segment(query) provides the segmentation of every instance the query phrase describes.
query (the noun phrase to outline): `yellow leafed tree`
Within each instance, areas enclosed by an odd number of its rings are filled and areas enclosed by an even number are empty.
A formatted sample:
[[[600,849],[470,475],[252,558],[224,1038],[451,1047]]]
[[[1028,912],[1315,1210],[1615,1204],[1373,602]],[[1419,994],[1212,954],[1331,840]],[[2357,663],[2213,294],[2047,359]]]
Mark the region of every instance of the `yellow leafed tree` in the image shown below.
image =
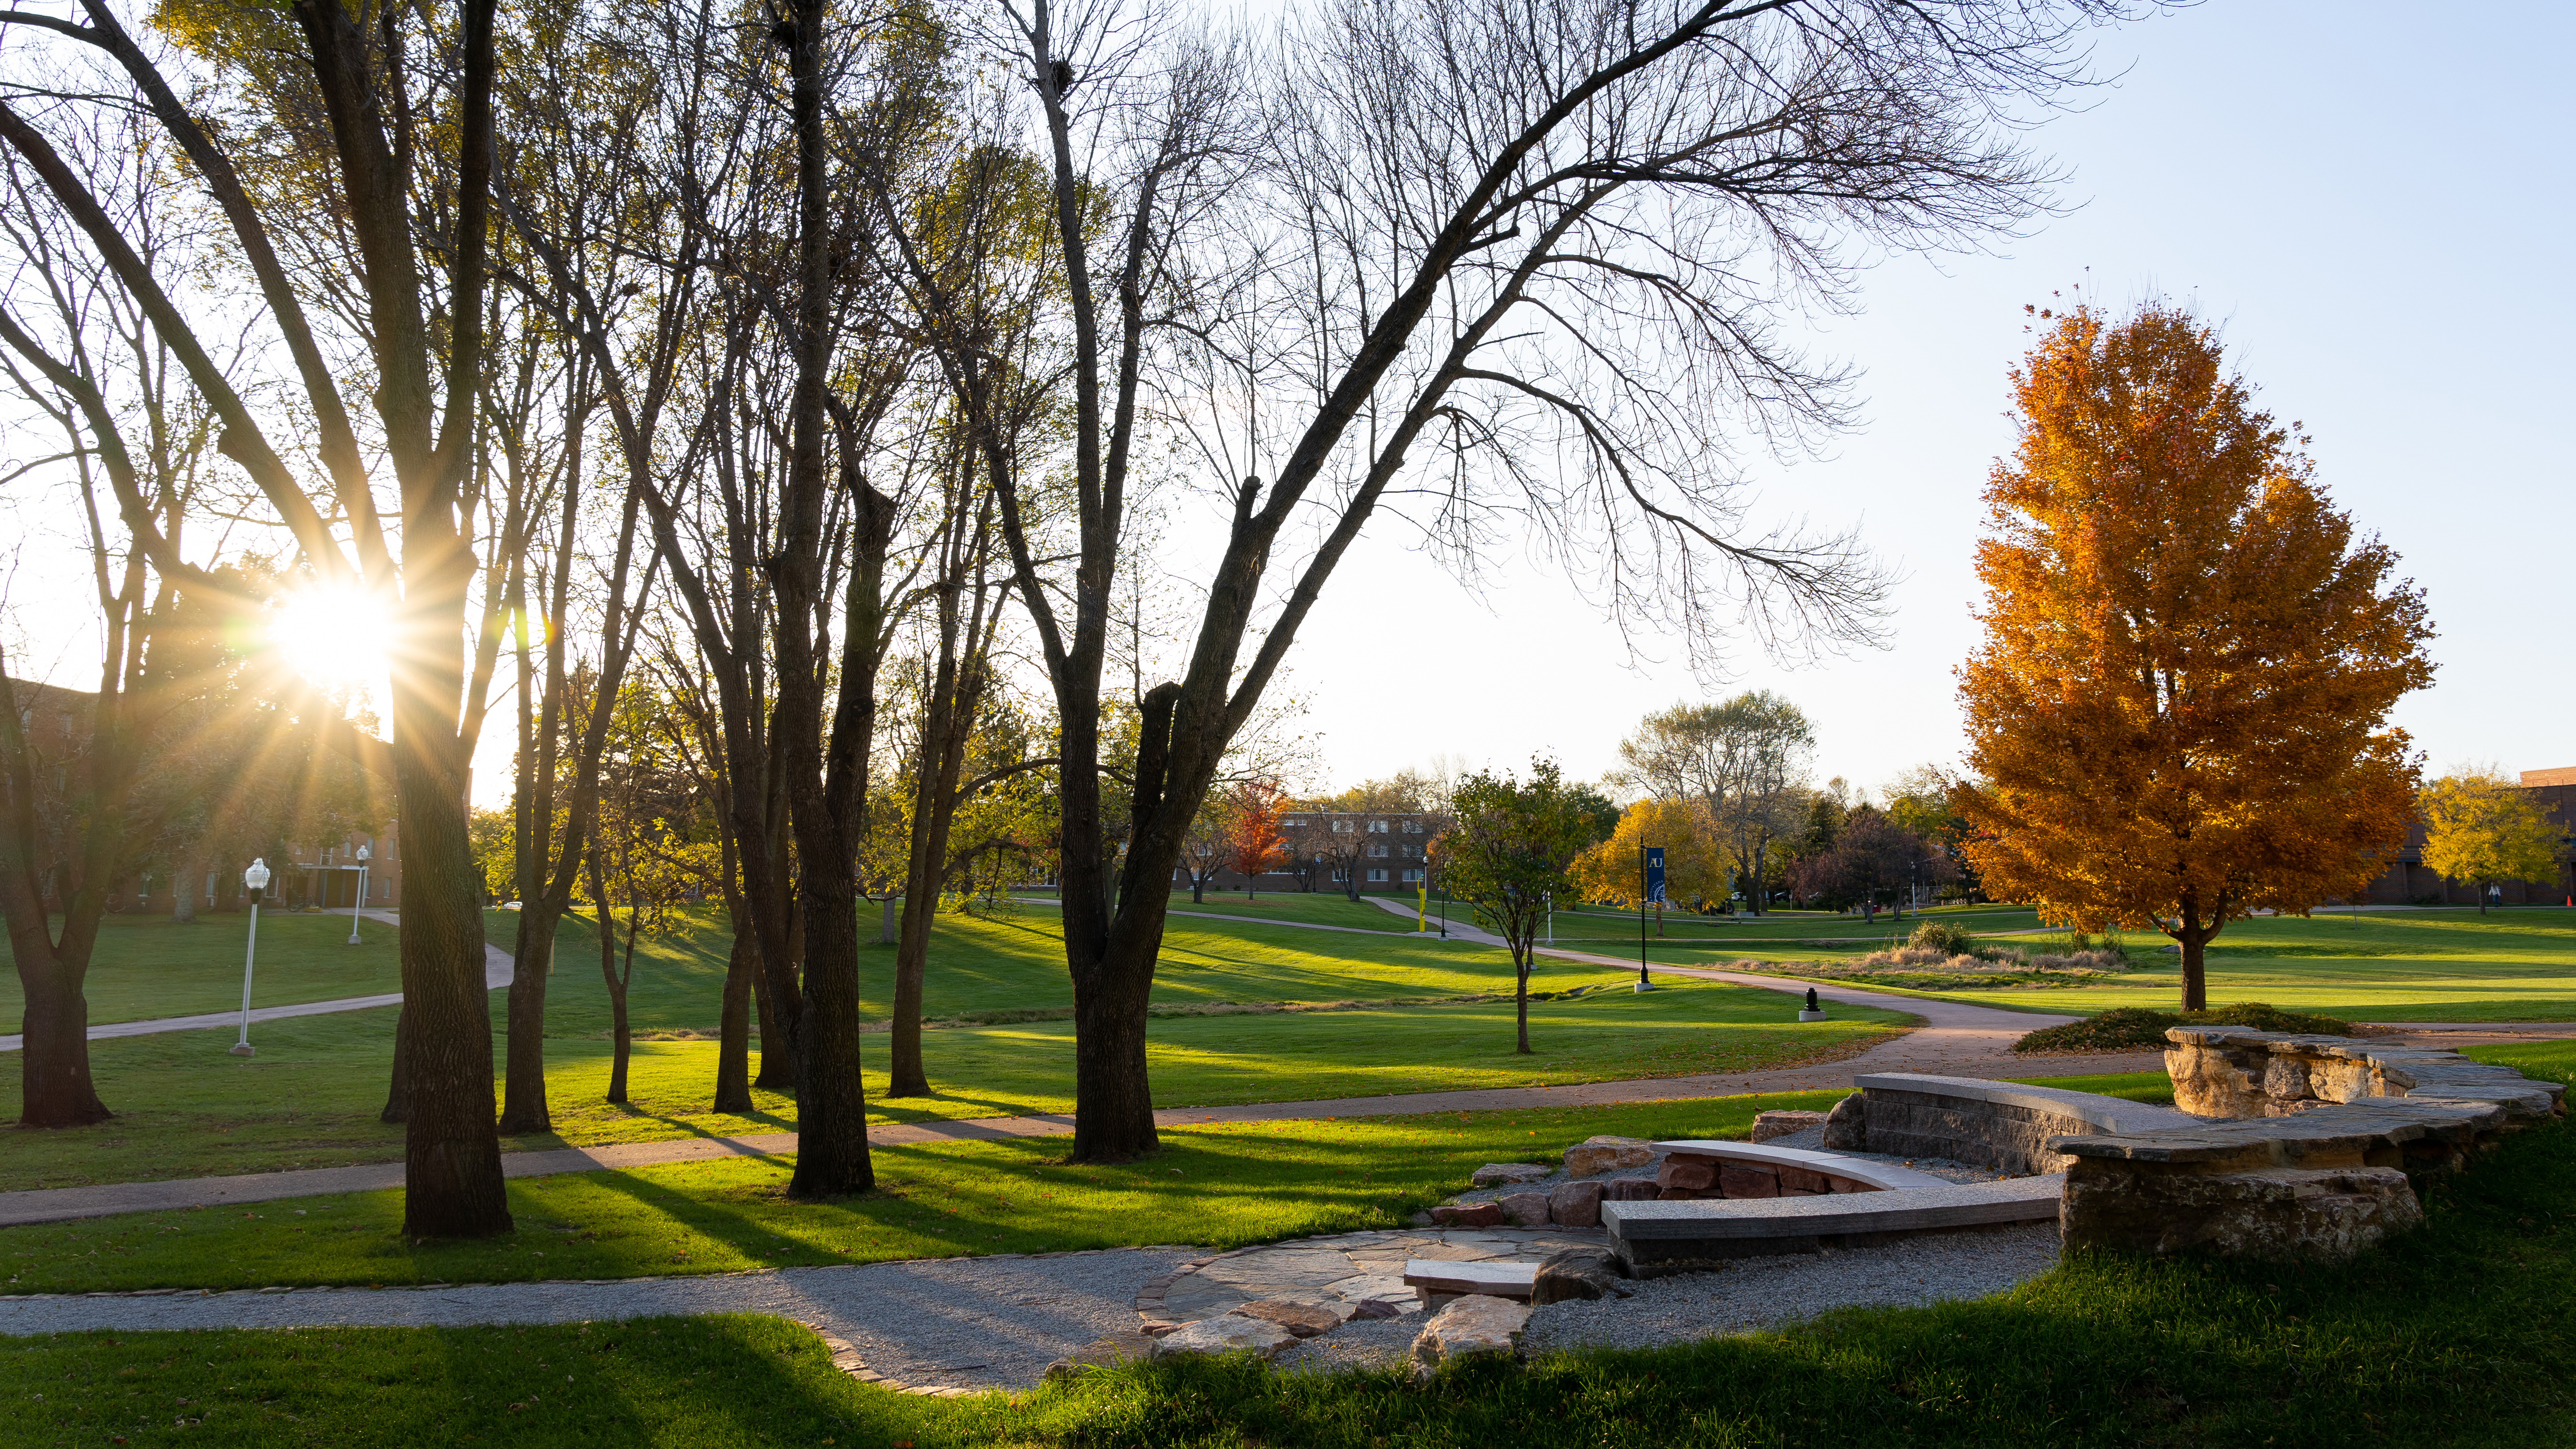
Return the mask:
[[[1611,901],[1633,907],[1642,893],[1641,846],[1660,845],[1666,850],[1666,899],[1680,904],[1698,898],[1721,899],[1727,894],[1729,877],[1706,810],[1698,801],[1646,799],[1625,807],[1613,836],[1585,852],[1567,872],[1587,901]]]
[[[2481,914],[2486,910],[2486,887],[2507,880],[2554,879],[2558,872],[2558,833],[2535,797],[2494,770],[2472,770],[2438,780],[2422,789],[2417,805],[2427,832],[2422,863],[2446,877],[2478,885]]]
[[[2014,376],[2020,443],[1990,474],[1988,532],[1977,553],[1985,641],[1959,671],[1974,779],[1954,794],[1972,835],[1965,850],[1992,897],[2032,901],[2056,924],[2160,930],[2180,944],[2185,1010],[2206,1006],[2205,947],[2228,923],[2258,909],[2295,912],[2362,891],[2404,839],[2413,814],[2414,767],[2405,734],[2386,723],[2392,705],[2431,677],[2421,646],[2431,635],[2421,592],[2396,576],[2396,553],[2332,507],[2287,433],[2253,405],[2249,385],[2226,372],[2216,337],[2181,310],[2152,305],[2118,325],[2088,306],[2055,318]]]

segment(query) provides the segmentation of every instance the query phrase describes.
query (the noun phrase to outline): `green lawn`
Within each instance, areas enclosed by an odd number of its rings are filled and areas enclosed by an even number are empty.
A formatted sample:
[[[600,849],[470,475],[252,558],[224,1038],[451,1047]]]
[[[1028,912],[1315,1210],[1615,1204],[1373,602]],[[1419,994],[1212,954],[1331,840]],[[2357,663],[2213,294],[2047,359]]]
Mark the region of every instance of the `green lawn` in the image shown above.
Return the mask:
[[[208,913],[189,924],[174,924],[166,914],[119,914],[105,917],[85,987],[90,1023],[98,1024],[234,1010],[240,1006],[248,913]],[[349,914],[313,914],[262,910],[254,984],[254,1007],[400,992],[395,927],[372,921],[360,922],[361,946],[348,946]],[[14,1033],[23,1017],[24,1001],[8,942],[0,938],[0,1020]]]
[[[1089,1375],[1028,1394],[930,1401],[860,1384],[834,1371],[811,1333],[774,1319],[728,1317],[528,1328],[82,1333],[0,1342],[0,1383],[22,1442],[368,1446],[422,1443],[959,1446],[1413,1449],[1489,1442],[1534,1445],[2150,1446],[2370,1443],[2551,1449],[2576,1443],[2576,1396],[2564,1371],[2576,1336],[2576,1132],[2566,1122],[2517,1135],[2463,1174],[2426,1183],[2427,1226],[2352,1264],[2269,1264],[2082,1254],[2019,1289],[1981,1301],[1910,1310],[1844,1310],[1797,1328],[1654,1351],[1553,1356],[1525,1366],[1471,1362],[1418,1387],[1398,1375],[1285,1375],[1246,1361],[1162,1361]],[[1441,1154],[1440,1172],[1512,1146],[1618,1122],[1660,1134],[1653,1120],[1556,1113],[1418,1126],[1422,1139],[1379,1143],[1403,1156]],[[788,1260],[767,1220],[745,1205],[705,1245],[748,1262]],[[2576,1061],[2564,1044],[2517,1051],[2518,1062],[2564,1076]],[[281,1226],[273,1218],[229,1219],[223,1244],[254,1245]],[[1192,1135],[1174,1154],[1217,1151],[1251,1146],[1243,1131]],[[902,1198],[800,1209],[809,1222]],[[522,1236],[546,1232],[521,1186]],[[1305,1164],[1368,1172],[1375,1154]],[[1684,1130],[1706,1132],[1720,1103],[1708,1103]],[[1064,1182],[1087,1203],[1113,1185]]]
[[[2209,949],[2208,996],[2213,1003],[2254,1001],[2363,1021],[2576,1021],[2576,913],[2565,909],[2517,909],[2480,916],[2473,908],[2262,918],[2233,922]],[[2179,956],[2162,952],[2163,938],[2139,935],[2127,938],[2141,968],[2104,985],[1943,993],[1946,997],[2086,1015],[2119,1006],[2177,1007],[2180,1000]]]
[[[1799,1024],[1778,993],[1710,985],[1635,996],[1618,991],[1532,1004],[1533,1056],[1515,1055],[1511,1002],[1156,1018],[1148,1042],[1158,1104],[1175,1107],[1758,1069],[1835,1056],[1875,1041],[1903,1020],[1892,1013],[1839,1011],[1829,1023]],[[94,1041],[90,1052],[100,1091],[118,1118],[78,1130],[0,1129],[0,1191],[399,1159],[401,1130],[378,1123],[394,1012],[383,1009],[254,1025],[255,1058],[228,1057],[228,1030]],[[609,1063],[603,991],[596,973],[561,955],[550,1000],[549,1093],[558,1133],[511,1140],[517,1150],[792,1128],[794,1102],[761,1093],[751,1115],[707,1113],[717,1047],[712,1040],[639,1041],[630,1068],[630,1103],[613,1107],[601,1101]],[[873,1119],[899,1121],[1071,1110],[1072,1027],[1060,1020],[931,1031],[924,1047],[936,1097],[884,1102],[883,1036],[863,1043]],[[665,983],[647,1008],[638,964],[638,1025],[697,1010],[689,993]],[[1244,979],[1241,962],[1168,970],[1184,1003],[1196,970]],[[1541,974],[1545,989],[1604,980],[1612,973],[1570,968]],[[714,991],[721,962],[692,978],[675,957],[664,975]],[[18,1076],[0,1071],[0,1118],[17,1116]],[[1331,985],[1323,966],[1307,965],[1305,984],[1283,980],[1283,990]],[[1308,932],[1333,943],[1370,938]]]
[[[2042,929],[2035,911],[2024,906],[1992,905],[1941,906],[1897,916],[1883,910],[1873,922],[1854,914],[1781,908],[1759,917],[1746,914],[1731,920],[1672,909],[1664,913],[1660,937],[1651,912],[1645,917],[1648,941],[1719,949],[1735,943],[1803,942],[1817,940],[1880,943],[1909,934],[1922,919],[1942,920],[1979,932],[2027,932]],[[1639,919],[1634,909],[1587,905],[1557,911],[1554,924],[1557,943],[1608,948],[1623,945],[1632,952],[1639,938]],[[1452,903],[1453,917],[1472,920],[1468,907]]]
[[[1742,1137],[1761,1109],[1828,1106],[1842,1093],[1826,1092],[1579,1108],[1168,1128],[1160,1155],[1125,1166],[1066,1165],[1060,1138],[878,1148],[878,1192],[815,1206],[783,1198],[790,1159],[744,1159],[514,1180],[508,1187],[519,1231],[509,1239],[413,1246],[400,1238],[401,1193],[389,1191],[0,1229],[0,1293],[130,1287],[507,1281],[731,1272],[753,1267],[1183,1242],[1228,1247],[1319,1233],[1390,1227],[1464,1187],[1473,1168],[1489,1161],[1548,1160],[1591,1134]]]

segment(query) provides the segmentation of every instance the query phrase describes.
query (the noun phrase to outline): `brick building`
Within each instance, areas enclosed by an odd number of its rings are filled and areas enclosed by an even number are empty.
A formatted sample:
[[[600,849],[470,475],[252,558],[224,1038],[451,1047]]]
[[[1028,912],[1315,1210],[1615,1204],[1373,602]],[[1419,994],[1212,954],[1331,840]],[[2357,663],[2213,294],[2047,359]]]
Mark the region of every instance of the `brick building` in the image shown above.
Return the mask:
[[[1314,891],[1344,892],[1347,872],[1357,870],[1361,894],[1412,894],[1423,883],[1426,845],[1444,824],[1440,816],[1427,812],[1290,809],[1280,821],[1283,852],[1288,858],[1248,887],[1243,875],[1223,868],[1209,881],[1208,890],[1290,891],[1305,888],[1304,876],[1311,872]],[[1190,882],[1186,871],[1175,869],[1175,890],[1188,890]]]
[[[2518,784],[2538,797],[2561,837],[2560,866],[2554,880],[2499,883],[2501,903],[2511,905],[2563,904],[2576,899],[2576,767],[2521,771]],[[2421,863],[2425,832],[2420,823],[2412,828],[2405,848],[2392,857],[2385,871],[2371,886],[2367,899],[2369,904],[2424,904],[2477,905],[2479,885],[2444,878]]]

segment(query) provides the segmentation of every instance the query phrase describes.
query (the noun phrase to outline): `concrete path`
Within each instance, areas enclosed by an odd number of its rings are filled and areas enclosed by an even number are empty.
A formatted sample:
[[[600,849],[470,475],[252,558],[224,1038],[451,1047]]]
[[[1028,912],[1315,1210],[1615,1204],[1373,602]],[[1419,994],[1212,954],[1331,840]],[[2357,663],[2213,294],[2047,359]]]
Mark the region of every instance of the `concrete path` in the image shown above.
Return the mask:
[[[92,1025],[85,1032],[89,1040],[131,1037],[181,1031],[236,1027],[242,1014],[235,1010],[194,1015]],[[401,1004],[402,996],[399,992],[271,1007],[254,1007],[249,1016],[252,1023],[371,1009]],[[514,975],[514,962],[508,951],[486,942],[486,989],[506,989]],[[23,1034],[0,1035],[0,1053],[23,1049]],[[387,911],[366,911],[363,918],[389,926],[398,926],[398,918]],[[256,975],[254,971],[254,1000],[256,996]]]

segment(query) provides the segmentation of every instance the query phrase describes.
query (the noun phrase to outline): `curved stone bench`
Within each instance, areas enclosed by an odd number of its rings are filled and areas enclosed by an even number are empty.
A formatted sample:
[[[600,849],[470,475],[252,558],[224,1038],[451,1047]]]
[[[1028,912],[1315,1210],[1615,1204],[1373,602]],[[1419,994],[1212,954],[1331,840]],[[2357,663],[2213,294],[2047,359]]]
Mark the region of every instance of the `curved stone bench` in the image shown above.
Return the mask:
[[[1847,1098],[1828,1115],[1825,1146],[1905,1157],[1942,1157],[2024,1175],[2064,1172],[2069,1158],[2049,1145],[2052,1138],[2068,1134],[2153,1132],[2188,1129],[2200,1120],[2175,1109],[2088,1093],[1976,1079],[1909,1073],[1880,1073],[1857,1076],[1858,1095]]]
[[[1651,1143],[1652,1148],[1667,1158],[1704,1159],[1749,1167],[1759,1173],[1770,1173],[1778,1185],[1777,1191],[1723,1192],[1726,1198],[1862,1192],[1947,1185],[1945,1180],[1906,1168],[1832,1153],[1719,1140],[1676,1140]],[[1823,1185],[1799,1185],[1802,1179],[1823,1178]]]
[[[1603,1203],[1602,1216],[1614,1250],[1633,1278],[1711,1268],[1733,1259],[1863,1246],[1913,1234],[2053,1221],[2059,1216],[2061,1178],[2046,1176],[1957,1185],[1930,1178],[1928,1186],[1901,1186],[1862,1193],[1691,1201],[1612,1201]]]

